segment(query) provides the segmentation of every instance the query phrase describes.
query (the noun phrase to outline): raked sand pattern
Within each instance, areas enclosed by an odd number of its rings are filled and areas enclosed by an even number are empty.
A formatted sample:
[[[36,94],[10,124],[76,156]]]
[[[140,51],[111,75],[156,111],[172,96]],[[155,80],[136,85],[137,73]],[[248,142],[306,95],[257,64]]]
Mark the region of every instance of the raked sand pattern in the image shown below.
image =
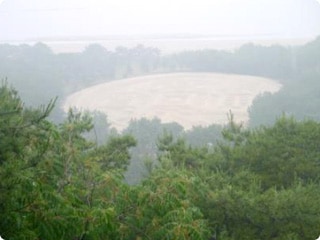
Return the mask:
[[[247,110],[256,95],[265,92],[275,92],[282,88],[280,84],[270,79],[251,76],[223,74],[209,73],[172,73],[170,74],[148,75],[109,82],[84,89],[69,96],[64,103],[63,109],[66,111],[71,107],[75,107],[83,110],[98,110],[107,114],[109,123],[118,130],[124,129],[128,124],[131,119],[149,118],[158,117],[164,122],[177,122],[188,129],[198,125],[206,126],[214,123],[223,124],[228,121],[227,114],[231,110],[234,115],[237,122],[248,122],[248,116]]]

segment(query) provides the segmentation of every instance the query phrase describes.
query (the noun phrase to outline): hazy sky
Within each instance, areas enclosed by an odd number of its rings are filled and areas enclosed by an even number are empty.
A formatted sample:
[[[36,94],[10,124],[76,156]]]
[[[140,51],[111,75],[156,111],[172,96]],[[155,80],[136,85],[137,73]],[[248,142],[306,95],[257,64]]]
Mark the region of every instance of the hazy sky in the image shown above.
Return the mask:
[[[288,37],[307,36],[320,34],[320,4],[315,0],[155,0],[27,0],[0,0],[0,40],[13,39],[20,39],[57,36],[101,35],[160,34],[201,34],[224,35],[278,35]]]

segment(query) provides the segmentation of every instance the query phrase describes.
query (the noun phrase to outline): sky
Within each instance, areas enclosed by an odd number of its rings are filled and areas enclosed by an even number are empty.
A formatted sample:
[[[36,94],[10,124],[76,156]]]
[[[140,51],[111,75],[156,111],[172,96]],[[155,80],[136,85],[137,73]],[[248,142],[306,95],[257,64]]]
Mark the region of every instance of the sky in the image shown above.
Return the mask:
[[[0,0],[0,40],[18,40],[47,37],[113,35],[190,34],[225,36],[263,36],[306,37],[320,35],[320,0],[198,0],[89,0]]]

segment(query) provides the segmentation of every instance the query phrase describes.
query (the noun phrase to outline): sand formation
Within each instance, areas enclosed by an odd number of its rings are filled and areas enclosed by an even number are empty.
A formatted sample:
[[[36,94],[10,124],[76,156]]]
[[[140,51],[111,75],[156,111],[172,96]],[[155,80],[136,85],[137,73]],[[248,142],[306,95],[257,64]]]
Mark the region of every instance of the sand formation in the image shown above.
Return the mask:
[[[187,129],[197,125],[205,126],[214,123],[223,124],[227,122],[227,113],[231,110],[234,114],[237,121],[246,122],[248,118],[247,110],[256,95],[265,92],[277,92],[282,86],[273,80],[259,77],[239,75],[208,73],[174,73],[168,74],[151,75],[131,78],[109,82],[84,89],[69,96],[66,100],[63,107],[66,112],[70,106],[85,110],[98,110],[107,114],[109,123],[119,130],[125,129],[131,119],[149,118],[158,117],[164,122],[177,122]]]

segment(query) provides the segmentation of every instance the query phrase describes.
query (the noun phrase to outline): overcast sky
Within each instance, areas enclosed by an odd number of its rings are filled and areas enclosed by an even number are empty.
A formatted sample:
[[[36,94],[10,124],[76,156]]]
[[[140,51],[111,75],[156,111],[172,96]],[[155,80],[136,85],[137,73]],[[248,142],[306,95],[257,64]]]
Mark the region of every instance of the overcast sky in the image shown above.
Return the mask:
[[[27,0],[0,0],[0,36],[0,40],[36,38],[60,36],[126,35],[137,34],[147,35],[152,34],[190,34],[221,35],[256,35],[263,36],[268,35],[286,37],[308,37],[320,34],[320,4],[315,0],[155,0]]]

